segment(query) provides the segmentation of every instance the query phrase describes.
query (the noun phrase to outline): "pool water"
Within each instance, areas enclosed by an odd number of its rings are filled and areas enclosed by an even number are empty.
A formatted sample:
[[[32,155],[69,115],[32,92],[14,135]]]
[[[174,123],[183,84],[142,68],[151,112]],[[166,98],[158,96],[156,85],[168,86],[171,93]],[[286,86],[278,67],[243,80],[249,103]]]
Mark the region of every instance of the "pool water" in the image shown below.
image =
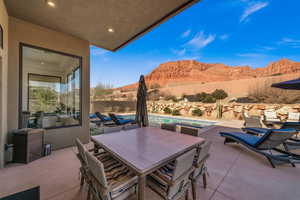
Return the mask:
[[[172,123],[188,125],[201,128],[207,126],[213,125],[216,123],[212,121],[210,121],[196,120],[177,117],[173,117],[157,115],[150,114],[148,115],[149,119],[149,123],[151,127],[152,126],[159,127],[161,123]],[[133,114],[129,115],[121,115],[126,119],[135,119],[135,115]]]

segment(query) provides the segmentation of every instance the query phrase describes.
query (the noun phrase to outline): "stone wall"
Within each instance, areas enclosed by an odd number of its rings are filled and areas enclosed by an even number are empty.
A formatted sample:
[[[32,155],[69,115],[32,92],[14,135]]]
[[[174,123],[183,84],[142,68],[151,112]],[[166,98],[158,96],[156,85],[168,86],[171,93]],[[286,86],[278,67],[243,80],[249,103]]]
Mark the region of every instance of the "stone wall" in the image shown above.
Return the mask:
[[[135,111],[136,107],[136,102],[134,101],[93,101],[92,103],[91,101],[90,112],[91,113],[93,113],[97,111],[99,112],[106,113],[111,112],[122,113],[131,112]]]
[[[184,102],[180,102],[176,103],[172,102],[159,102],[148,102],[148,108],[149,112],[156,113],[164,113],[164,108],[168,107],[172,110],[177,109],[175,110],[180,110],[180,114],[184,116],[192,116],[192,111],[196,109],[200,109],[203,113],[203,118],[210,119],[216,119],[218,115],[218,112],[221,112],[222,119],[242,119],[243,113],[244,112],[248,113],[248,115],[253,115],[262,116],[265,111],[275,111],[278,117],[283,120],[287,118],[289,112],[300,112],[300,104],[253,104],[233,103],[219,104],[219,107],[217,103],[210,104],[198,103]]]
[[[249,115],[263,116],[264,111],[276,111],[278,118],[283,119],[281,120],[287,119],[288,112],[300,112],[300,104],[257,104],[235,103],[224,103],[220,104],[214,103],[209,104],[207,103],[181,102],[161,101],[148,101],[147,104],[149,113],[153,113],[164,114],[164,108],[168,107],[172,110],[179,110],[182,116],[192,116],[192,111],[196,109],[200,109],[203,113],[202,118],[211,119],[217,119],[218,113],[224,119],[230,120],[233,119],[241,120],[243,117],[243,111]],[[135,112],[136,106],[136,101],[95,101],[91,103],[91,109],[90,113],[93,113],[97,111],[104,113],[113,112],[118,113],[122,113]]]

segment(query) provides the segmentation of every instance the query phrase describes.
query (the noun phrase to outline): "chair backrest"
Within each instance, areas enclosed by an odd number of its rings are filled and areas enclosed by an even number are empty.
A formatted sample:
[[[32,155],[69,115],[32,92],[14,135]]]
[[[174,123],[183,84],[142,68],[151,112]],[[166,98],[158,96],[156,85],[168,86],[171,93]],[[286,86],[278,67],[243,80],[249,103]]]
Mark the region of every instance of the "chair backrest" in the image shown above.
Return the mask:
[[[120,123],[118,119],[115,114],[111,113],[109,113],[109,115],[114,122],[118,125],[120,125]]]
[[[247,128],[255,127],[257,128],[261,128],[262,126],[261,122],[260,121],[260,117],[258,116],[252,116],[248,117],[244,116],[244,122],[245,120],[244,126]]]
[[[94,156],[87,151],[85,151],[86,156],[88,165],[88,168],[90,172],[93,176],[99,183],[100,184],[105,188],[109,187],[108,186],[107,178],[106,177],[103,164]]]
[[[265,111],[264,114],[267,120],[268,119],[277,119],[277,115],[276,112],[272,111]]]
[[[80,138],[76,138],[75,142],[77,147],[78,151],[82,164],[82,165],[86,166],[87,164],[87,159],[85,153],[86,150],[84,146],[80,140],[78,139]]]
[[[197,164],[199,164],[208,158],[209,154],[209,150],[211,146],[212,142],[211,141],[207,141],[199,147],[199,151],[197,155],[196,160]]]
[[[178,157],[175,161],[175,168],[173,172],[172,179],[173,181],[180,177],[193,167],[193,162],[195,157],[196,151],[196,149],[193,149]]]
[[[162,123],[161,125],[161,129],[172,131],[176,132],[176,124],[170,123]]]
[[[200,136],[199,129],[199,128],[190,127],[184,126],[180,126],[180,133],[193,136],[198,137]]]
[[[123,127],[121,126],[115,126],[111,127],[107,126],[109,127],[104,127],[103,131],[105,132],[103,133],[110,133],[117,132],[121,131]]]
[[[285,129],[290,128],[296,129],[299,133],[300,129],[300,122],[285,122],[284,124],[283,122],[281,129]]]
[[[124,126],[124,130],[128,130],[140,128],[141,127],[137,124],[130,124],[132,125],[128,125]]]
[[[270,149],[274,148],[278,146],[284,142],[289,139],[294,135],[298,133],[297,132],[296,130],[292,128],[287,128],[289,129],[271,129],[265,134],[264,134],[256,144],[255,146],[260,149]]]
[[[99,112],[95,112],[95,114],[101,121],[105,121],[105,119],[103,115]]]
[[[288,112],[288,120],[292,120],[299,121],[300,117],[300,113],[294,112]]]

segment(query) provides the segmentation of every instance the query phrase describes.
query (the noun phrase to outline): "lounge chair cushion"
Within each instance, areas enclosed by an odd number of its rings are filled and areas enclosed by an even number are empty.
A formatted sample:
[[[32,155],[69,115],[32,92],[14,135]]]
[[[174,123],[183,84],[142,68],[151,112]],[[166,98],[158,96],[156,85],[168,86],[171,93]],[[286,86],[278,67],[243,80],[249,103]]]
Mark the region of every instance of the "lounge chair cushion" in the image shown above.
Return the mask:
[[[268,132],[269,129],[263,128],[243,128],[244,131],[248,133],[260,135],[263,135]]]
[[[135,120],[127,119],[118,119],[119,124],[123,124],[121,125],[133,122]]]
[[[251,146],[255,147],[257,145],[261,138],[253,135],[247,134],[240,132],[220,132],[221,135],[225,137],[227,136],[235,138],[238,140],[239,140]]]

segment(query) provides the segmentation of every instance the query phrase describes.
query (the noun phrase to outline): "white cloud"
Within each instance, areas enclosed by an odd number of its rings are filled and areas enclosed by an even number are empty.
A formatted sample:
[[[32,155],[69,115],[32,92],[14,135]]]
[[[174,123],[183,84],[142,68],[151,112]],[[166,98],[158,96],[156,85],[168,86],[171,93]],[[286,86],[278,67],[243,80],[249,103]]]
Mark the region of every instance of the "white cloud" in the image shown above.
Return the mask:
[[[251,2],[253,3],[249,3],[249,5],[244,11],[241,17],[240,18],[240,22],[246,21],[249,16],[262,9],[268,6],[270,4],[267,2]]]
[[[300,46],[300,40],[289,38],[283,38],[277,43],[280,45],[286,45],[290,46],[294,48],[299,48]]]
[[[190,29],[186,30],[186,31],[182,33],[181,38],[185,38],[189,36],[191,32],[191,30]]]
[[[99,56],[104,55],[110,51],[108,51],[103,49],[93,46],[90,48],[91,54],[91,55],[95,56]]]
[[[179,56],[181,56],[185,55],[186,51],[186,49],[184,48],[181,50],[177,50],[173,49],[172,52],[175,54]]]
[[[238,55],[236,56],[243,57],[251,57],[252,58],[263,57],[267,56],[265,54],[253,53],[240,53],[235,55]]]
[[[229,36],[228,34],[224,34],[219,37],[221,40],[226,40],[230,37]]]
[[[207,35],[202,31],[198,33],[192,38],[192,39],[185,44],[186,45],[196,48],[201,49],[199,48],[203,48],[215,40],[216,36],[217,35],[211,34]]]

